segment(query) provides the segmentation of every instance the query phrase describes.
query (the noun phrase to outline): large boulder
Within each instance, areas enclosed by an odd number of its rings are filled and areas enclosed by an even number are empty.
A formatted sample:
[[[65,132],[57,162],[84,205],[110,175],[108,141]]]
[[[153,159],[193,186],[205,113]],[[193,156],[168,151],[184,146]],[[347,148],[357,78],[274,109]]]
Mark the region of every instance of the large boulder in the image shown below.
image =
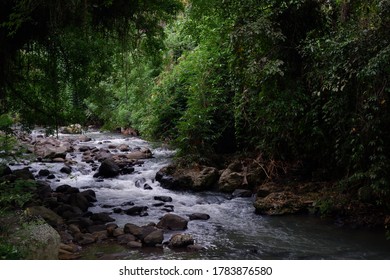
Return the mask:
[[[180,167],[180,168],[175,165],[170,165],[163,168],[158,171],[155,178],[160,183],[162,187],[170,189],[182,189],[186,190],[190,189],[196,191],[206,190],[210,189],[215,186],[218,181],[219,173],[217,169],[213,167],[209,167],[197,165],[192,166],[184,168]]]
[[[309,194],[305,196],[296,195],[290,191],[283,191],[281,192],[271,193],[264,198],[258,197],[254,204],[255,210],[257,214],[262,214],[274,216],[277,215],[298,214],[307,212],[309,208],[313,205],[313,199]]]
[[[187,227],[188,221],[185,219],[177,215],[173,214],[168,214],[164,215],[157,225],[158,228],[169,230],[183,230],[187,229]]]
[[[111,159],[105,159],[101,164],[98,170],[98,174],[99,176],[107,178],[114,177],[120,174],[120,169],[118,165]]]
[[[61,240],[59,235],[57,231],[52,227],[48,224],[43,221],[37,221],[26,223],[24,227],[20,227],[19,231],[15,232],[12,238],[18,240],[15,246],[19,249],[17,250],[24,253],[25,259],[34,260],[54,260],[58,259],[58,254]]]
[[[219,190],[223,192],[232,192],[236,189],[238,189],[242,187],[243,182],[244,178],[241,173],[232,171],[228,168],[229,169],[224,170],[220,178],[218,183],[219,185]]]
[[[60,225],[64,223],[64,220],[58,215],[53,211],[43,206],[31,206],[26,209],[26,214],[29,216],[35,217],[39,217],[43,218],[46,222],[52,226],[56,226]]]
[[[44,138],[37,140],[34,144],[34,153],[38,156],[42,158],[51,159],[60,158],[65,159],[67,155],[67,153],[73,151],[73,148],[70,142],[65,141],[61,141],[57,139],[50,137],[46,138]]]
[[[249,159],[245,159],[243,160],[236,160],[229,164],[227,168],[223,171],[219,179],[218,185],[220,191],[225,192],[232,192],[236,189],[252,189],[262,183],[266,177],[265,171],[257,161]]]
[[[196,190],[206,190],[212,188],[217,182],[219,177],[219,173],[217,169],[213,167],[202,167],[202,168],[199,172],[195,172],[192,177],[193,177],[193,189]]]
[[[236,189],[242,188],[243,184],[245,183],[244,179],[245,179],[244,175],[242,174],[243,170],[243,166],[241,162],[239,161],[233,161],[222,173],[220,177],[218,182],[219,190],[223,192],[232,192]]]

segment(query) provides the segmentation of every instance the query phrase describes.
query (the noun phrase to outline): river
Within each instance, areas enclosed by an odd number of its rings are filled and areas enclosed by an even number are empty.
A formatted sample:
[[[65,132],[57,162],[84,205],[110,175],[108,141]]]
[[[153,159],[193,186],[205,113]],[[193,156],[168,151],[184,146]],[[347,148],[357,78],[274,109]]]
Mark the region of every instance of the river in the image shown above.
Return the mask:
[[[78,163],[72,167],[73,171],[70,175],[59,173],[62,163],[30,163],[34,172],[46,168],[56,174],[57,179],[50,182],[53,189],[62,184],[66,184],[83,189],[89,188],[95,190],[98,202],[88,210],[95,212],[109,212],[119,226],[129,223],[140,225],[156,222],[166,213],[159,207],[153,206],[156,202],[153,196],[162,195],[172,197],[173,213],[183,217],[196,212],[206,213],[210,215],[210,219],[206,221],[190,221],[186,232],[193,236],[197,243],[206,249],[198,252],[174,251],[168,248],[131,250],[119,246],[95,244],[83,251],[82,258],[87,259],[201,259],[390,259],[390,242],[385,239],[384,233],[366,230],[357,230],[340,227],[320,218],[306,215],[275,217],[262,216],[254,214],[253,200],[249,198],[239,198],[231,199],[225,194],[210,192],[195,193],[164,189],[154,179],[156,172],[171,161],[174,155],[174,151],[154,145],[136,137],[126,137],[116,134],[93,132],[87,134],[93,141],[79,144],[102,148],[106,148],[110,145],[128,144],[131,148],[146,147],[151,148],[154,158],[144,160],[144,164],[135,167],[135,172],[99,182],[93,175],[92,166],[81,161],[81,153],[75,152],[70,155]],[[149,216],[137,217],[113,213],[112,209],[130,201],[139,206],[147,206]],[[139,180],[153,188],[148,190],[136,186]],[[167,241],[174,232],[169,232],[164,235]]]

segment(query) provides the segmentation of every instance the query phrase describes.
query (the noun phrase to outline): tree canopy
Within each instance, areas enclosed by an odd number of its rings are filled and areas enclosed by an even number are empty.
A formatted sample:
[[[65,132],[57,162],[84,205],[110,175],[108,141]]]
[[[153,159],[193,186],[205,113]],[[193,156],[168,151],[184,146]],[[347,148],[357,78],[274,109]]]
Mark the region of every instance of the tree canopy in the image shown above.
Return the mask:
[[[259,0],[165,1],[139,0],[83,1],[5,0],[0,3],[0,85],[2,114],[9,113],[19,116],[22,122],[55,126],[75,122],[99,122],[110,128],[132,126],[147,138],[173,143],[182,154],[196,160],[207,159],[212,154],[247,152],[258,154],[265,158],[300,163],[307,169],[320,171],[324,178],[340,180],[345,188],[355,192],[360,186],[368,186],[376,202],[389,207],[389,168],[390,116],[389,111],[390,1],[384,0]]]

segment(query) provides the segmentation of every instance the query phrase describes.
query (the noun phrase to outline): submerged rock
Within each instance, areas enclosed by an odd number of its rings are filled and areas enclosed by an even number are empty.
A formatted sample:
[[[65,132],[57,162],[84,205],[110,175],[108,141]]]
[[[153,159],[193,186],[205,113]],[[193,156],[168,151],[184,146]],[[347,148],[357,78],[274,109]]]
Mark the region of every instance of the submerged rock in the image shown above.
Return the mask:
[[[210,215],[209,215],[205,213],[192,213],[194,214],[189,214],[188,216],[190,220],[206,220],[210,219]]]
[[[125,214],[133,216],[140,215],[142,215],[146,210],[147,212],[148,207],[146,206],[136,206],[132,207],[124,211],[125,213]]]
[[[154,196],[154,200],[165,202],[172,202],[172,197],[166,196]]]

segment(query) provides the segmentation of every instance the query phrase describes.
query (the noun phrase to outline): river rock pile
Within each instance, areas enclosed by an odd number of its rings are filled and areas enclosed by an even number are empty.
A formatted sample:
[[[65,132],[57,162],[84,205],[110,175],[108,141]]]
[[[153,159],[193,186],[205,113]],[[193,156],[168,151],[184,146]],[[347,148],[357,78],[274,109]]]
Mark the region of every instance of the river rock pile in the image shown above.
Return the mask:
[[[187,229],[188,220],[175,214],[169,213],[165,214],[157,223],[150,223],[143,226],[139,226],[131,223],[127,223],[121,228],[113,222],[115,221],[108,212],[94,213],[87,210],[97,201],[95,192],[90,189],[83,190],[67,185],[60,185],[53,191],[48,182],[42,181],[35,181],[33,173],[27,168],[12,171],[8,166],[1,166],[1,181],[16,180],[28,180],[36,182],[36,187],[35,194],[41,201],[41,205],[33,205],[27,208],[25,212],[28,216],[42,218],[59,233],[61,240],[61,244],[59,248],[59,258],[64,259],[72,259],[80,257],[79,253],[83,246],[95,243],[106,243],[113,242],[131,249],[146,247],[163,247],[164,245],[174,248],[187,248],[191,250],[203,249],[197,245],[189,234],[176,234],[171,239],[164,242],[164,234],[174,231],[183,231]],[[200,219],[207,220],[210,216],[203,213],[196,213],[189,215],[189,220]],[[156,196],[155,200],[160,201],[164,206],[166,202],[172,201],[172,198],[164,196]],[[139,206],[133,206],[124,211],[125,214],[134,215],[130,210]]]
[[[187,248],[191,250],[203,249],[197,245],[189,234],[176,234],[170,239],[165,240],[165,235],[173,231],[185,231],[189,220],[211,218],[206,214],[198,213],[188,219],[173,214],[174,206],[167,204],[172,201],[172,197],[162,196],[154,196],[155,205],[160,204],[161,210],[167,212],[158,222],[141,226],[129,223],[121,227],[114,223],[115,219],[111,217],[111,212],[125,214],[132,216],[136,215],[140,216],[148,215],[146,206],[136,206],[131,202],[124,204],[120,207],[102,206],[102,208],[112,208],[107,212],[93,213],[88,209],[97,202],[96,193],[89,187],[78,188],[64,184],[52,189],[51,184],[51,179],[55,179],[58,175],[47,169],[36,170],[32,172],[29,167],[11,170],[8,166],[4,166],[1,176],[3,181],[28,180],[35,182],[37,187],[35,193],[40,202],[30,205],[25,212],[28,216],[41,217],[60,234],[61,241],[59,252],[59,259],[71,259],[78,258],[83,247],[96,243],[115,243],[130,249],[149,247],[156,247]],[[135,148],[131,149],[127,144],[115,145],[107,142],[108,149],[103,148],[97,149],[90,141],[91,139],[83,135],[76,138],[67,138],[60,140],[50,137],[39,136],[26,136],[24,140],[30,152],[37,155],[37,161],[63,163],[60,173],[72,174],[72,165],[77,164],[76,155],[81,155],[81,160],[89,164],[95,172],[94,177],[100,180],[134,172],[134,164],[143,164],[140,160],[152,157],[150,149]],[[142,179],[136,182],[136,186],[151,189]]]

